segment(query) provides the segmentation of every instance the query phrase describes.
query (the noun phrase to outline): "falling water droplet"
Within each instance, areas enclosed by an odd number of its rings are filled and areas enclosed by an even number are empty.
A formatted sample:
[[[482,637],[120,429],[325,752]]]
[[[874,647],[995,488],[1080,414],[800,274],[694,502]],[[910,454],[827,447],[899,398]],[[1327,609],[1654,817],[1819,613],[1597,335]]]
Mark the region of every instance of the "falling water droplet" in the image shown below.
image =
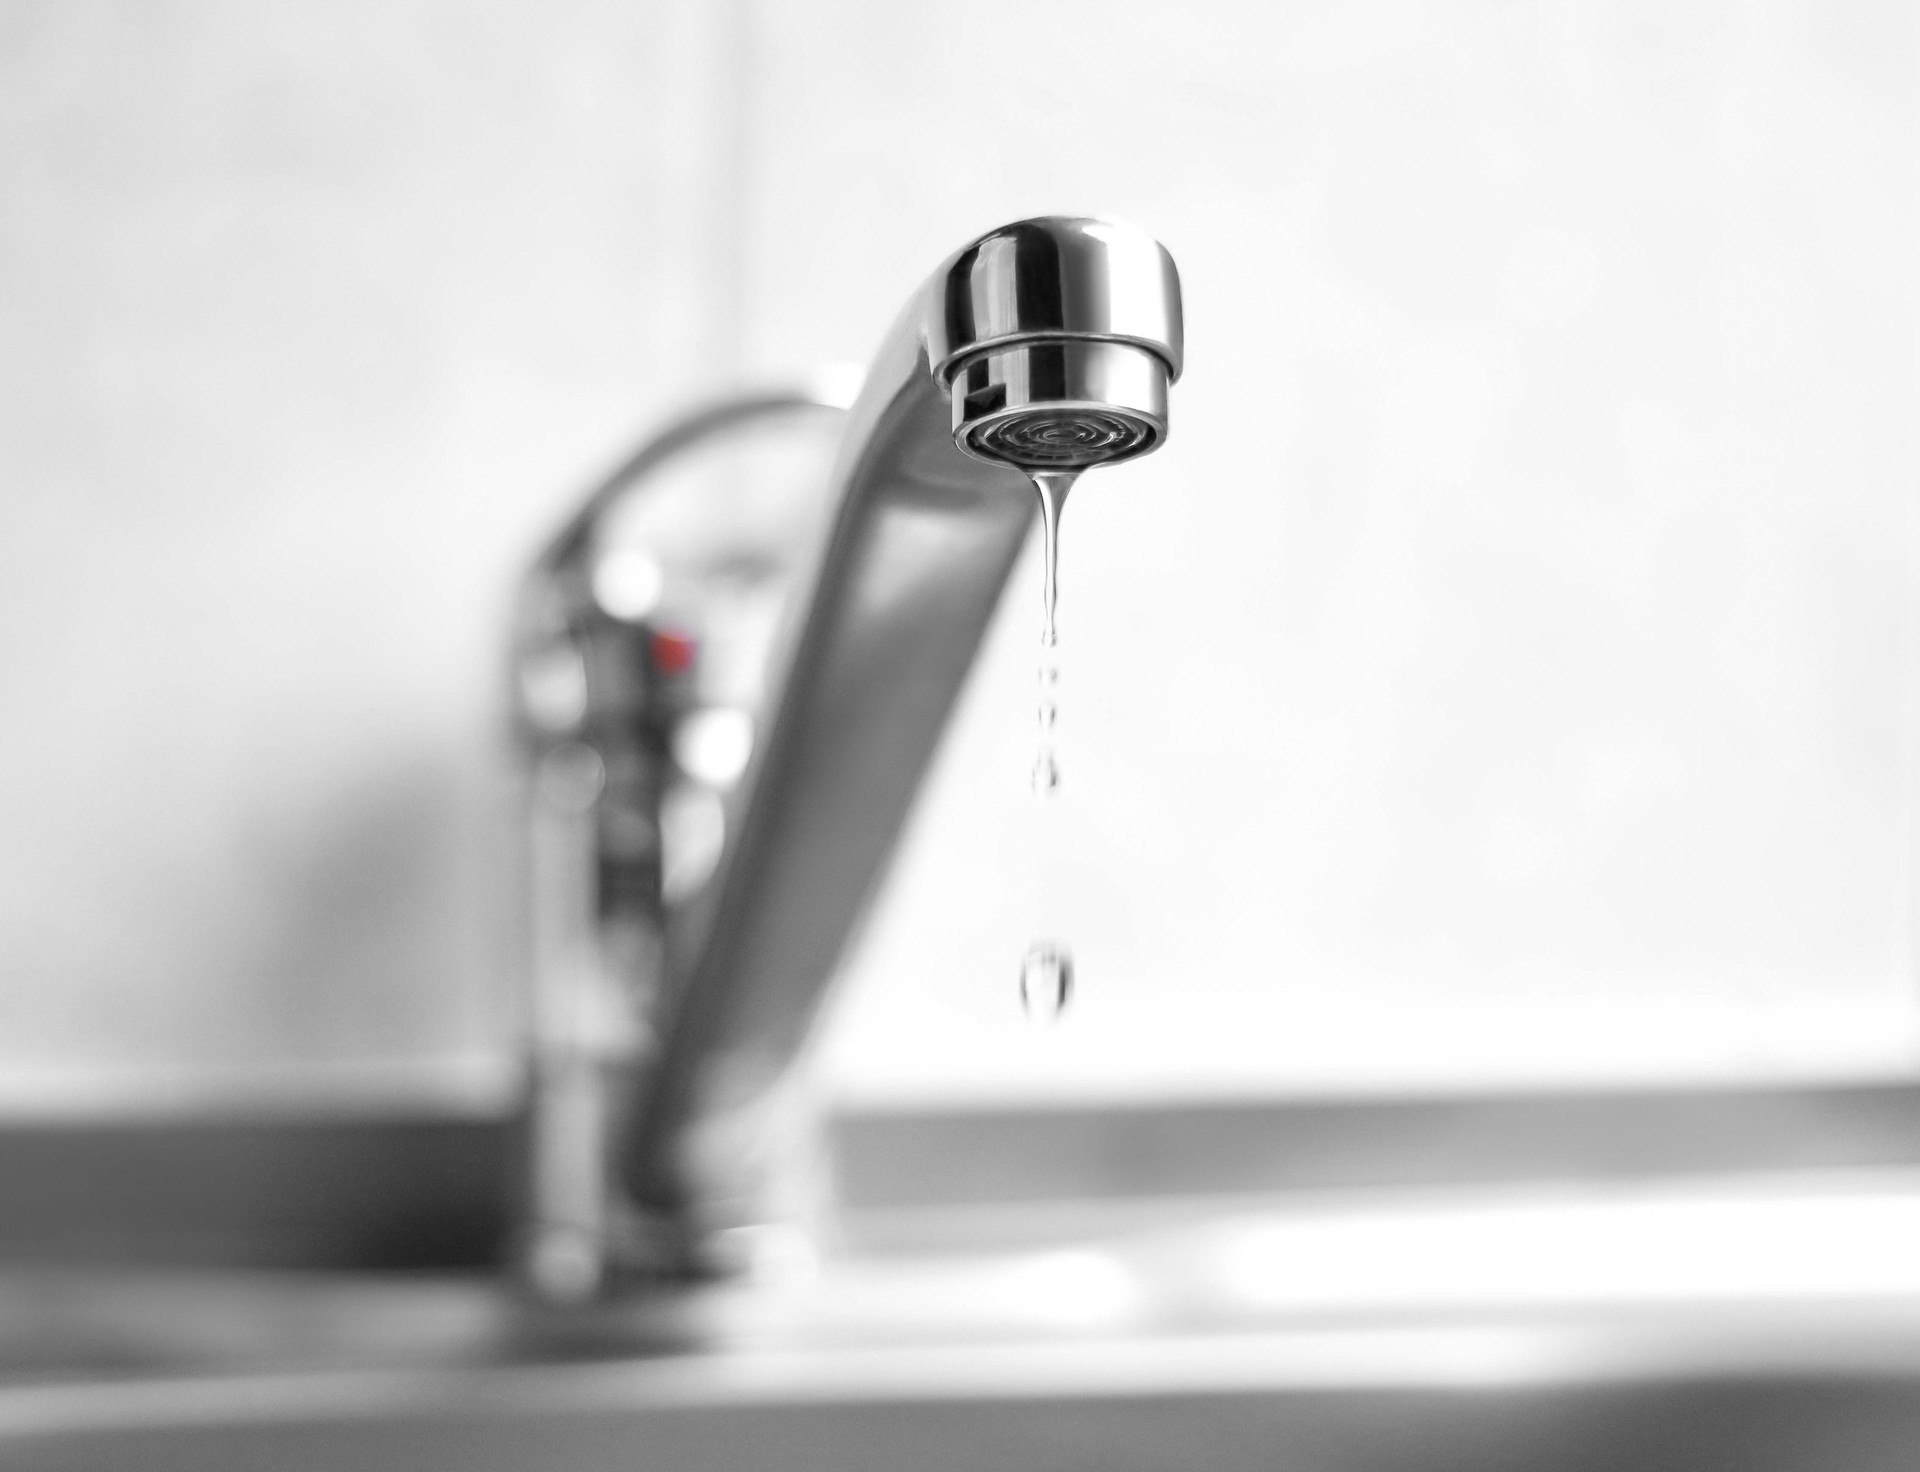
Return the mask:
[[[1030,774],[1030,782],[1034,794],[1039,797],[1050,797],[1059,790],[1061,779],[1058,764],[1053,752],[1049,747],[1037,755]]]
[[[1054,733],[1059,714],[1057,697],[1058,669],[1051,657],[1051,651],[1043,651],[1039,680],[1039,691],[1036,709],[1037,738],[1034,762],[1031,771],[1031,786],[1036,797],[1052,796],[1060,787],[1060,773],[1054,743]]]
[[[1020,991],[1023,1006],[1030,1017],[1047,1021],[1056,1018],[1066,1009],[1071,998],[1074,976],[1073,958],[1066,946],[1057,942],[1040,942],[1029,947],[1021,966]]]

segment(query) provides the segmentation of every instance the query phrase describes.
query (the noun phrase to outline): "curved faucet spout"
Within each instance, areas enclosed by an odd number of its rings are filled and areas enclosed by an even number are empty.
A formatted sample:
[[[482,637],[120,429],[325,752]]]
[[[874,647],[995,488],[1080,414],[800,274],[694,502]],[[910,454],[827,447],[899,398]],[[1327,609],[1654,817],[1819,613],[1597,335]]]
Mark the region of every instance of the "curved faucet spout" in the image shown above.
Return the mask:
[[[669,993],[656,1057],[644,1080],[623,1165],[635,1203],[698,1231],[754,1219],[754,1186],[769,1147],[768,1102],[805,1040],[850,935],[883,870],[1008,576],[1035,518],[1030,472],[1070,472],[1152,451],[1166,438],[1166,388],[1182,368],[1181,306],[1177,273],[1164,248],[1135,229],[1103,220],[1052,217],[1013,223],[970,243],[938,269],[889,332],[852,412],[833,475],[834,522],[793,632],[767,731],[730,815],[728,849],[706,891],[674,922]]]

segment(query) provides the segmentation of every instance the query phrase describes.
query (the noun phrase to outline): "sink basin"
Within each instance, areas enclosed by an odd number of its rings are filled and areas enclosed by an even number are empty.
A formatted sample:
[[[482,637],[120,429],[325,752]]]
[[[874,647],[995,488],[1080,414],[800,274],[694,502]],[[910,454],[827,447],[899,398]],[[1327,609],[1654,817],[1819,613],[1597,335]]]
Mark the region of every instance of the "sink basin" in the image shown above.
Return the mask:
[[[1920,1466],[1920,1271],[1906,1265],[1920,1197],[1910,1182],[1666,1191],[1657,1196],[1203,1205],[1095,1235],[992,1250],[846,1255],[815,1266],[792,1254],[763,1282],[701,1288],[580,1315],[544,1313],[488,1282],[277,1276],[128,1277],[0,1282],[0,1463],[10,1468],[383,1469],[916,1469],[1405,1469],[1807,1469],[1848,1472]]]
[[[18,1468],[365,1469],[835,1469],[1164,1469],[1526,1469],[1911,1469],[1920,1450],[1920,1378],[1911,1340],[1894,1353],[1836,1354],[1825,1364],[1727,1363],[1655,1338],[1596,1339],[1543,1375],[1483,1380],[1489,1353],[1571,1350],[1581,1338],[1539,1326],[1436,1329],[1122,1344],[982,1345],[936,1353],[746,1354],[725,1363],[680,1359],[402,1373],[342,1372],[14,1388],[0,1400],[5,1465]]]

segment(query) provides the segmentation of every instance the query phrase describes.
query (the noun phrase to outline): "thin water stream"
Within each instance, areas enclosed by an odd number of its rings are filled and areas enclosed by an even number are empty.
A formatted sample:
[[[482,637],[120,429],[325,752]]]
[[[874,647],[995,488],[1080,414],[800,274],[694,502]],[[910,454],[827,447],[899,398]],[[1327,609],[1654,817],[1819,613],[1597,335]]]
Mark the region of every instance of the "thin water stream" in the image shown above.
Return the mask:
[[[1030,784],[1035,797],[1043,801],[1056,796],[1062,781],[1054,739],[1058,720],[1059,670],[1057,620],[1060,521],[1067,497],[1080,472],[1074,470],[1028,471],[1039,495],[1043,535],[1043,615],[1037,677],[1037,743]],[[1048,1020],[1059,1017],[1071,998],[1074,970],[1071,950],[1060,941],[1042,941],[1030,945],[1023,959],[1020,976],[1020,995],[1023,1007],[1031,1018]]]
[[[1040,500],[1043,536],[1043,613],[1037,679],[1037,747],[1032,773],[1032,787],[1036,797],[1050,797],[1058,791],[1061,781],[1054,738],[1058,717],[1059,666],[1057,644],[1058,564],[1060,522],[1068,493],[1077,478],[1078,471],[1030,471]]]

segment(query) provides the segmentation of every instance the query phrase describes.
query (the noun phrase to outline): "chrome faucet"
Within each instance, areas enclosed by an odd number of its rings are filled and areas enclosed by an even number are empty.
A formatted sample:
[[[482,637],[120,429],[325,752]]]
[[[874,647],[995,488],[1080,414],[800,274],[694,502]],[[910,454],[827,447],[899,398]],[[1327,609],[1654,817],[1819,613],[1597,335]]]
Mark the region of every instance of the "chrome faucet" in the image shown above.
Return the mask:
[[[656,1268],[698,1268],[716,1234],[763,1220],[788,1078],[858,918],[880,876],[1010,571],[1035,521],[1033,475],[1063,475],[1151,452],[1167,435],[1167,389],[1183,366],[1178,273],[1165,249],[1137,229],[1099,219],[1050,217],[1017,222],[977,238],[942,264],[894,323],[853,403],[829,486],[833,516],[748,768],[732,798],[725,849],[709,882],[664,919],[665,953],[648,1002],[650,1047],[635,1069],[612,1160]],[[548,585],[565,558],[551,554],[544,567]]]

